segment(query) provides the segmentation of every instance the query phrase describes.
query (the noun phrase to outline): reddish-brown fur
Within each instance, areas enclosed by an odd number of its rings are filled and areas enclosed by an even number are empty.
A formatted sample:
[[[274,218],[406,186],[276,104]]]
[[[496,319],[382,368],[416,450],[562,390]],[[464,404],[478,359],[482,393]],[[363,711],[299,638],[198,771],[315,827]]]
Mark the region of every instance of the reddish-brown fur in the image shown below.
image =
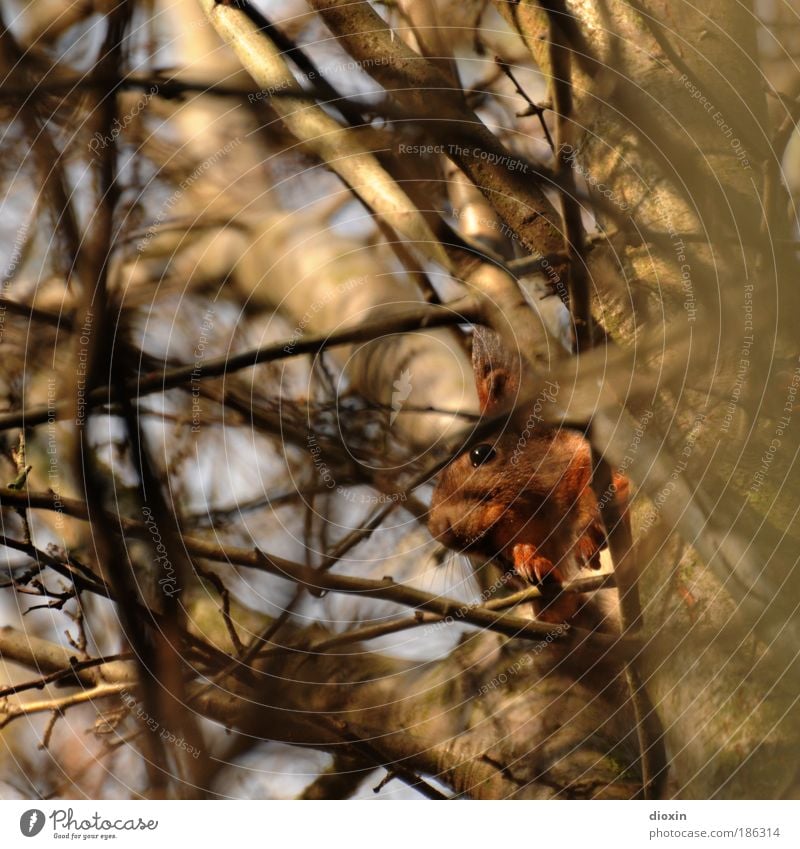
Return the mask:
[[[502,557],[520,578],[533,583],[562,582],[574,577],[583,566],[598,568],[606,539],[596,496],[591,486],[591,454],[588,442],[577,431],[545,429],[541,424],[517,425],[524,415],[510,417],[505,430],[479,447],[488,460],[475,464],[470,450],[457,457],[441,474],[431,505],[429,525],[432,534],[451,549]],[[473,345],[473,364],[482,414],[493,416],[513,408],[520,388],[519,367],[504,349],[495,333],[477,327]],[[548,606],[539,605],[539,614],[550,621],[561,621],[574,615],[583,600],[566,594]],[[627,522],[628,480],[618,474],[614,479],[615,492],[608,495],[616,500]]]

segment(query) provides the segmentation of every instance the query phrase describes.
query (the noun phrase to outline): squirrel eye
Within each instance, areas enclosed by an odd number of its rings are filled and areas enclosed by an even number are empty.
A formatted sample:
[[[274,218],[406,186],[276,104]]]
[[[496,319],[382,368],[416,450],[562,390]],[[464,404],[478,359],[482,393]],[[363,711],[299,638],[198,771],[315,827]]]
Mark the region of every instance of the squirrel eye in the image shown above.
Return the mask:
[[[470,452],[470,460],[473,467],[476,467],[492,460],[496,455],[496,451],[492,445],[485,443],[473,448]]]

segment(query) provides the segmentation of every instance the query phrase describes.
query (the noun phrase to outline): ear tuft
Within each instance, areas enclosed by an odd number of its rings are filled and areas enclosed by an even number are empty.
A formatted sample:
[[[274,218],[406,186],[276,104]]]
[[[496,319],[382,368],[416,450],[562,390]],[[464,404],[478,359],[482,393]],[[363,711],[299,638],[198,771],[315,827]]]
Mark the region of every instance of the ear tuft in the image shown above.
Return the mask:
[[[520,387],[520,358],[508,350],[497,333],[484,326],[476,325],[474,329],[473,340],[472,360],[477,392],[482,414],[497,413],[514,405]]]

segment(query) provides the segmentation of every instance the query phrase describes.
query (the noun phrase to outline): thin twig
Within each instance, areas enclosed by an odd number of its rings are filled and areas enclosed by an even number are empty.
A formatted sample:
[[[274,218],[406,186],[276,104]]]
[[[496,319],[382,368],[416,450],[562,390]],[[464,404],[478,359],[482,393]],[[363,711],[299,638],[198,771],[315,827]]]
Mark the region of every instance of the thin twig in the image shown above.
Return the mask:
[[[221,602],[221,606],[220,611],[227,631],[231,640],[232,645],[237,655],[241,656],[244,651],[244,646],[239,637],[230,613],[230,594],[221,579],[216,573],[203,569],[195,564],[195,570],[200,577],[212,584],[220,596]]]
[[[321,717],[321,723],[326,725],[350,745],[359,753],[365,756],[378,766],[385,767],[395,776],[427,798],[434,800],[444,800],[448,798],[441,792],[435,789],[415,772],[400,762],[387,763],[385,758],[378,748],[379,741],[361,739],[351,731],[348,723],[338,717]]]
[[[41,742],[39,743],[37,748],[40,750],[45,751],[49,748],[50,741],[56,724],[59,718],[64,714],[59,710],[54,710],[43,733]]]
[[[38,713],[53,711],[61,712],[73,706],[102,698],[106,698],[117,695],[130,687],[128,682],[122,683],[106,683],[100,684],[90,689],[83,690],[61,698],[27,702],[11,708],[0,708],[0,730],[15,720],[23,716],[28,716]]]
[[[556,147],[548,126],[544,118],[544,113],[549,107],[537,104],[529,97],[520,84],[511,70],[510,66],[498,56],[495,56],[495,62],[513,84],[517,92],[528,104],[528,109],[517,117],[526,117],[532,115],[536,115],[540,123],[546,140],[551,150],[555,153]]]
[[[0,689],[0,699],[9,697],[31,689],[42,689],[49,684],[63,682],[69,679],[75,679],[76,687],[79,682],[78,676],[81,671],[119,661],[130,661],[134,657],[129,653],[121,653],[115,655],[93,658],[81,661],[76,660],[67,668],[53,672],[34,680]]]

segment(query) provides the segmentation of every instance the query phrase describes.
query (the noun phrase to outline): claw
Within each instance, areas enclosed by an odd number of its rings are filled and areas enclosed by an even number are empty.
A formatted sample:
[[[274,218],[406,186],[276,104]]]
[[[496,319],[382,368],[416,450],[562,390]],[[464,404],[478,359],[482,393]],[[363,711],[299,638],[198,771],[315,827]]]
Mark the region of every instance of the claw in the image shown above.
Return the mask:
[[[520,542],[512,548],[512,558],[515,571],[524,579],[531,583],[562,585],[564,578],[562,572],[548,558],[541,556],[533,545]],[[555,623],[562,623],[572,618],[577,612],[579,605],[576,594],[558,594],[554,598],[533,603],[537,618],[544,622]]]
[[[554,581],[560,584],[563,579],[559,569],[555,567],[549,559],[540,555],[534,545],[526,543],[517,543],[512,550],[512,558],[515,571],[523,578],[531,583],[543,583],[547,581]]]

